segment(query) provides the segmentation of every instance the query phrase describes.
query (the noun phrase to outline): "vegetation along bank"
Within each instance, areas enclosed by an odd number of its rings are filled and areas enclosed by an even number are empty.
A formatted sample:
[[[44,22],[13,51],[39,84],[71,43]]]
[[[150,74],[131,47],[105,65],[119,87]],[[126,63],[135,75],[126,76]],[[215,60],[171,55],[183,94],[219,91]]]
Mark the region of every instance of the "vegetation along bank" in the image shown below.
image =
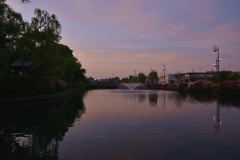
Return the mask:
[[[68,46],[60,43],[61,38],[61,25],[55,14],[50,14],[46,11],[36,8],[34,11],[34,18],[33,16],[30,22],[23,20],[21,13],[16,12],[7,4],[5,0],[0,0],[0,61],[1,59],[0,68],[0,97],[26,95],[49,94],[56,93],[73,89],[84,87],[87,82],[85,75],[86,71],[76,57],[74,57],[73,52]]]

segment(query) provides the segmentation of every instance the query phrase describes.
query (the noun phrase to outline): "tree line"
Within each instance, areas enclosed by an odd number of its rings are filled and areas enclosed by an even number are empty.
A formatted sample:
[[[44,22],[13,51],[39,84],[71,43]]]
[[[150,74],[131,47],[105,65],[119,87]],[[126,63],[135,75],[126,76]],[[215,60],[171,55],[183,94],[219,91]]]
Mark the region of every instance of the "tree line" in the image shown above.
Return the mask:
[[[120,80],[119,83],[136,83],[138,82],[143,83],[150,82],[148,83],[153,83],[158,82],[159,79],[158,74],[156,70],[151,69],[151,72],[147,75],[143,74],[145,73],[140,72],[137,76],[135,75],[129,75],[129,77],[125,77]]]
[[[21,13],[15,12],[12,7],[6,4],[6,0],[0,0],[0,57],[1,61],[0,66],[0,73],[6,75],[11,74],[11,63],[19,59],[23,63],[28,61],[32,62],[31,68],[31,72],[45,73],[48,76],[55,77],[71,82],[82,81],[86,79],[85,75],[86,71],[76,57],[72,53],[74,52],[66,45],[60,44],[61,36],[61,25],[57,18],[57,16],[53,14],[49,14],[47,11],[36,8],[34,11],[34,18],[33,16],[30,22],[23,20]],[[26,0],[22,0],[22,2],[31,2]]]

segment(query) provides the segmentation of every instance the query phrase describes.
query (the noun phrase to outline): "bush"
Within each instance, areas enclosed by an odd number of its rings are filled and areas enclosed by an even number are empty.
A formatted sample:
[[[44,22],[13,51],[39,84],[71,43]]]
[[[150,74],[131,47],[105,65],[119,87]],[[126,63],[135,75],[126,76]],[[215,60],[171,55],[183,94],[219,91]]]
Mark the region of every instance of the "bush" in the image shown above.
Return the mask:
[[[184,90],[188,88],[188,83],[180,83],[178,86],[178,90]]]
[[[189,83],[189,84],[188,86],[191,91],[200,92],[206,92],[213,91],[216,87],[215,83],[210,81],[204,80],[200,80],[198,81]]]
[[[234,93],[240,93],[240,81],[238,80],[236,81],[232,80],[228,80],[226,81],[220,82],[218,86],[218,90],[221,92]]]
[[[13,96],[32,95],[47,94],[51,94],[60,91],[62,91],[68,87],[66,82],[62,80],[56,78],[39,76],[24,76],[12,75],[10,76],[1,76],[0,79],[0,95],[9,96]],[[71,84],[72,87],[84,87],[84,85],[82,82],[78,82],[74,84]]]
[[[67,85],[68,84],[64,81],[60,79],[54,78],[54,81],[57,89],[62,90],[62,89],[66,89]]]

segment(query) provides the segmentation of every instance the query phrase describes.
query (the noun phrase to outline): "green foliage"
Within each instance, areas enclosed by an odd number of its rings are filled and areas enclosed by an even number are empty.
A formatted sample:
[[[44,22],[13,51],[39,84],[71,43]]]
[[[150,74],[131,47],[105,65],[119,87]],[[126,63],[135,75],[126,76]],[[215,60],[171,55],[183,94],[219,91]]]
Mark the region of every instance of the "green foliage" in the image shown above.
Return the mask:
[[[17,60],[21,60],[22,62],[31,61],[32,63],[30,71],[32,73],[46,73],[46,75],[53,77],[61,78],[68,81],[73,82],[81,81],[85,82],[86,80],[85,74],[86,70],[82,68],[81,63],[74,57],[72,53],[73,51],[67,46],[59,43],[61,36],[61,25],[57,18],[54,14],[51,15],[46,11],[39,9],[38,8],[34,10],[34,15],[30,23],[24,21],[20,13],[15,12],[12,8],[5,3],[5,0],[0,0],[0,57],[1,61],[0,66],[0,73],[11,73],[10,64]],[[28,2],[23,0],[22,0],[22,2]]]
[[[130,76],[128,77],[123,78],[116,83],[135,83],[139,82],[138,77],[132,75],[128,75]]]
[[[129,78],[125,77],[126,78],[122,78],[122,79],[117,82],[119,83],[129,83],[129,81],[130,83]]]
[[[0,94],[3,95],[31,95],[38,94],[50,93],[56,90],[56,86],[53,79],[49,77],[21,76],[11,75],[13,76],[5,76],[5,77],[1,79],[1,85],[2,83]]]
[[[228,81],[224,81],[218,84],[218,88],[220,92],[231,93],[238,93],[239,95],[240,91],[240,81],[226,80]]]
[[[140,83],[145,83],[146,81],[146,75],[144,73],[140,72],[138,75],[138,79]]]
[[[178,83],[177,89],[179,90],[183,90],[187,89],[188,85],[187,83],[180,83],[179,85]]]
[[[5,48],[13,49],[17,40],[24,29],[24,28],[26,24],[23,20],[21,14],[14,11],[13,10],[12,8],[5,3],[4,2],[6,1],[0,1],[0,49],[7,49]]]
[[[131,75],[129,75],[129,82],[132,83],[137,83],[138,81],[138,77]]]
[[[77,62],[77,59],[73,57],[67,57],[69,58],[65,58],[64,61],[65,78],[63,79],[67,79],[65,80],[73,82],[79,81],[82,77],[83,78],[85,77],[83,76],[85,73],[86,72],[85,69],[81,69],[81,65],[80,62]]]
[[[230,80],[240,80],[240,74],[238,73],[235,73],[231,74],[231,75],[229,79]]]
[[[31,1],[29,0],[21,0],[22,3],[29,3]]]
[[[232,73],[231,71],[223,71],[219,72],[219,79],[220,82],[228,80],[240,80],[240,74],[236,73]],[[216,75],[215,75],[212,80],[213,82],[217,82],[218,80],[218,76]]]
[[[159,78],[158,79],[158,74],[156,70],[152,70],[151,68],[151,71],[148,76],[150,81],[150,82],[155,83],[153,82],[158,82]]]

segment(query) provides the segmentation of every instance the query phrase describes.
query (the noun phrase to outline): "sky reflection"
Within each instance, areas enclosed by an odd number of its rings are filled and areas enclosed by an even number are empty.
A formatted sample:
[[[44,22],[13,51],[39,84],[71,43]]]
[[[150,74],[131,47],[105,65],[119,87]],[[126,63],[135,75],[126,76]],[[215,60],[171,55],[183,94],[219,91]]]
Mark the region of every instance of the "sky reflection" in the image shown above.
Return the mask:
[[[239,143],[240,139],[240,132],[239,119],[234,117],[239,117],[240,111],[238,107],[230,107],[220,106],[220,117],[222,121],[220,128],[216,132],[215,123],[212,117],[217,115],[217,99],[212,99],[208,101],[200,101],[190,95],[169,91],[158,91],[155,93],[124,93],[112,92],[108,90],[95,90],[87,93],[84,100],[87,110],[86,114],[80,118],[82,120],[70,129],[60,147],[60,155],[63,159],[72,158],[105,159],[160,159],[158,158],[173,159],[204,159],[208,158],[219,159],[233,158],[234,159],[239,158],[240,155],[238,151],[240,147]],[[74,143],[70,151],[64,144],[71,144]],[[65,155],[69,151],[74,155]]]

